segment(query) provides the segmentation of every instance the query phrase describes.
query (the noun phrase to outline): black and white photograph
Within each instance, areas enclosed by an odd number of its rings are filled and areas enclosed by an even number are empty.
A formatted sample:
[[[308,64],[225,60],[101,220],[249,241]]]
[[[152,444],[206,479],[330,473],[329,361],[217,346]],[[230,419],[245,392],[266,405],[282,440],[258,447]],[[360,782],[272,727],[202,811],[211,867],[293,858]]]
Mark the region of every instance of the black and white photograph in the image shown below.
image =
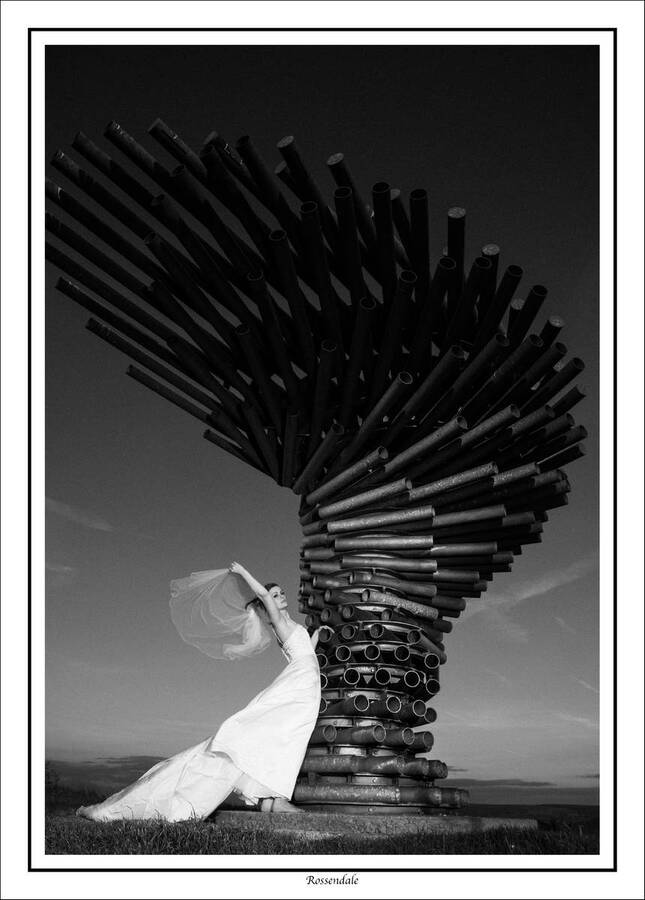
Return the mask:
[[[308,831],[321,827],[320,852],[372,852],[597,853],[598,800],[598,46],[137,46],[51,46],[46,51],[47,467],[47,759],[52,811],[46,838],[49,853],[144,853],[153,839],[161,852],[174,852],[173,831],[158,822],[182,822],[186,850],[234,853],[316,852]],[[145,828],[113,827],[129,820],[149,822]]]
[[[612,198],[616,43],[611,29],[353,31],[291,30],[158,30],[76,30],[30,34],[31,90],[41,104],[31,126],[32,299],[31,314],[32,494],[30,638],[30,868],[40,872],[159,871],[300,872],[296,896],[378,896],[378,872],[616,871],[616,639],[613,361],[615,212]]]

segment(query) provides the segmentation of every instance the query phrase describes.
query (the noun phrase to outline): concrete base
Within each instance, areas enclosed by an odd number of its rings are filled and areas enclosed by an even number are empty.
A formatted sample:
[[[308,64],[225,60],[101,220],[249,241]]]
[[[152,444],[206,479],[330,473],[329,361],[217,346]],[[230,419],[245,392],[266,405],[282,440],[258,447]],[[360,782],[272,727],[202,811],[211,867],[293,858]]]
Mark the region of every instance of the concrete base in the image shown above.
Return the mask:
[[[407,815],[365,815],[334,814],[326,812],[266,813],[239,811],[218,811],[209,819],[217,825],[240,828],[251,831],[269,829],[274,833],[303,836],[309,839],[323,839],[357,835],[379,837],[424,834],[470,834],[502,829],[536,830],[538,826],[536,818],[480,817],[457,814]]]

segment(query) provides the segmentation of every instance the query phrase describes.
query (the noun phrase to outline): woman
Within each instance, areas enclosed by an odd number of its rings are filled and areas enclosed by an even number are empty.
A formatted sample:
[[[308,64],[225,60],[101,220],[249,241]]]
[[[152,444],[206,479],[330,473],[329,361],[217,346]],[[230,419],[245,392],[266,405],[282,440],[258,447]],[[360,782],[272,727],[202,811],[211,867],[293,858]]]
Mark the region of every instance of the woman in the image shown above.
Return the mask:
[[[305,628],[290,618],[285,593],[278,584],[262,585],[236,561],[225,571],[197,573],[173,584],[172,617],[183,639],[215,658],[241,658],[261,651],[268,644],[268,624],[289,663],[271,684],[251,700],[246,707],[227,719],[213,736],[152,767],[134,783],[95,805],[78,808],[77,814],[100,822],[118,819],[162,819],[169,821],[206,817],[235,790],[249,806],[259,804],[262,811],[296,812],[296,808],[289,802],[320,707],[320,679],[316,651],[318,630],[310,638]],[[222,635],[243,634],[243,644],[222,644]],[[249,601],[243,592],[245,585],[255,595]]]

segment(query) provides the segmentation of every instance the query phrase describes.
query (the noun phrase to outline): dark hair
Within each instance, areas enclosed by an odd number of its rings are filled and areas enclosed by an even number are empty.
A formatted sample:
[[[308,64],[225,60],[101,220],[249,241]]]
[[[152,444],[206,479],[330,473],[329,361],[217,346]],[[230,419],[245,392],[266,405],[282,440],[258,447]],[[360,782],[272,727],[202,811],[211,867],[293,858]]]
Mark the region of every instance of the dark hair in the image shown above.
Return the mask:
[[[254,606],[257,610],[261,610],[266,613],[266,608],[263,602],[260,598],[256,596],[249,601],[245,605],[245,609],[250,606]],[[265,590],[269,591],[274,587],[280,586],[276,583],[269,582],[264,585]]]

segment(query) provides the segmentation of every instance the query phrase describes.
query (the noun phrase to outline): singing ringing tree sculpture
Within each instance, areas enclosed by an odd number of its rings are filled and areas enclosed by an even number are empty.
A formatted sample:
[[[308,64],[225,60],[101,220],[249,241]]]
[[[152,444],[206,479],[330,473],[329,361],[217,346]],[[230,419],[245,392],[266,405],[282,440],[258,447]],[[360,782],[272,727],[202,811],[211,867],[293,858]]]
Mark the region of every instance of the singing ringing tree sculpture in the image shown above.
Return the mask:
[[[87,329],[133,359],[127,375],[207,425],[203,437],[301,496],[300,608],[310,631],[321,626],[319,652],[322,686],[320,717],[309,744],[293,801],[307,808],[372,812],[425,812],[459,808],[467,793],[435,786],[448,772],[444,763],[427,757],[434,739],[425,726],[437,717],[429,703],[438,691],[450,633],[469,600],[481,598],[496,573],[508,572],[525,545],[539,543],[550,510],[566,505],[570,484],[563,467],[584,455],[585,428],[575,423],[570,410],[585,396],[579,386],[568,387],[585,366],[558,339],[563,322],[557,317],[539,320],[547,288],[534,284],[520,301],[515,295],[524,272],[517,264],[499,269],[500,247],[488,243],[469,266],[464,260],[465,210],[449,209],[446,238],[430,230],[426,190],[412,190],[407,206],[398,190],[378,181],[367,204],[340,152],[326,161],[335,185],[331,206],[305,164],[292,136],[278,141],[282,160],[271,173],[248,136],[232,146],[212,132],[198,154],[159,119],[148,132],[180,165],[169,169],[114,121],[104,131],[119,160],[79,132],[72,145],[99,177],[59,150],[52,164],[77,190],[72,193],[48,179],[47,196],[58,210],[47,213],[48,258],[62,273],[56,288],[91,313]],[[151,192],[135,173],[138,168],[160,191]]]

